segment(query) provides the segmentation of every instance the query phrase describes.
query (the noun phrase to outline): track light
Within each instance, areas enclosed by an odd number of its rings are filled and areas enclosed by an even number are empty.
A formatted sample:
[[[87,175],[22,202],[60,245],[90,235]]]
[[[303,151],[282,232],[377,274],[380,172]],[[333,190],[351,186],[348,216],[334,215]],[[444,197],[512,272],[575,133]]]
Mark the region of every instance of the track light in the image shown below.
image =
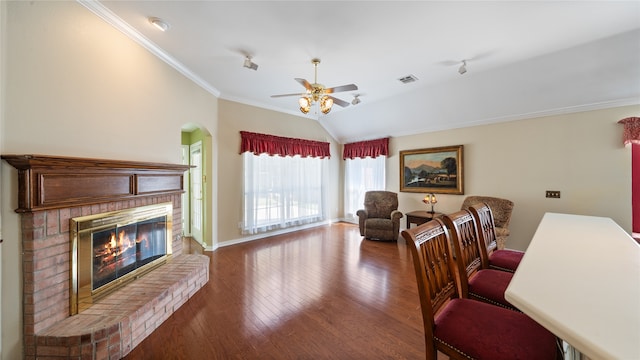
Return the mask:
[[[159,30],[164,32],[168,30],[170,26],[169,25],[168,23],[161,19],[156,17],[151,17],[147,20],[149,20],[149,24],[150,23]]]
[[[464,74],[467,72],[466,65],[466,60],[463,60],[461,65],[458,70],[459,74],[463,75]]]
[[[258,65],[252,62],[250,56],[246,56],[244,63],[244,67],[249,69],[256,70],[258,69]]]
[[[351,105],[356,105],[360,103],[362,101],[359,98],[359,96],[361,95],[358,94],[354,95],[354,98],[351,103],[353,104]]]

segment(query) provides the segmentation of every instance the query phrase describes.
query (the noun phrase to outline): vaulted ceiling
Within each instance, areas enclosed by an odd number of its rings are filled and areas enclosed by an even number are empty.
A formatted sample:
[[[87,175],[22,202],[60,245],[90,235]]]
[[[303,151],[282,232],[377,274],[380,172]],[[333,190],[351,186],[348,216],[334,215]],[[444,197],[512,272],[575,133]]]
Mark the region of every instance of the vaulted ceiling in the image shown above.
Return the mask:
[[[136,40],[204,88],[220,98],[315,119],[341,143],[433,131],[511,120],[640,103],[640,1],[628,1],[278,1],[78,1]],[[293,78],[302,78],[314,83],[313,58],[320,58],[316,80],[328,87],[355,83],[359,89],[331,94],[349,104],[358,93],[361,103],[342,108],[336,105],[326,116],[314,108],[305,116],[298,109],[298,96],[271,98],[275,94],[301,94],[306,90]],[[149,17],[158,17],[170,25],[166,32],[159,31],[149,23]],[[258,67],[256,71],[242,66],[247,55]],[[458,70],[465,59],[467,72],[461,75]],[[416,80],[405,84],[398,79],[410,76]]]

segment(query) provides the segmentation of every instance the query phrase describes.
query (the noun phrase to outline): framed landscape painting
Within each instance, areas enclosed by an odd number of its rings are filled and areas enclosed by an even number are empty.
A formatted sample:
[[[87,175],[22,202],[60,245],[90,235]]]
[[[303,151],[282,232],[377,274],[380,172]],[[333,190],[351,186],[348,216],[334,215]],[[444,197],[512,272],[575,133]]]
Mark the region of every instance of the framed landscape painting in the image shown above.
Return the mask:
[[[463,183],[463,145],[400,151],[400,192],[406,192],[430,193],[453,194],[464,194]]]

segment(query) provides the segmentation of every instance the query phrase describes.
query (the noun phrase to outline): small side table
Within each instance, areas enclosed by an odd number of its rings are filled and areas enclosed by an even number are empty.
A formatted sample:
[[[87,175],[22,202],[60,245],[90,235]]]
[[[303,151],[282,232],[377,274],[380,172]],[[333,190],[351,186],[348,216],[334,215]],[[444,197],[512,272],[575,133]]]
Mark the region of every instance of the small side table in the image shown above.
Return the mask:
[[[408,229],[412,223],[418,225],[424,224],[425,223],[436,218],[439,218],[445,214],[437,212],[432,213],[428,211],[413,211],[405,214],[406,216],[406,224]]]

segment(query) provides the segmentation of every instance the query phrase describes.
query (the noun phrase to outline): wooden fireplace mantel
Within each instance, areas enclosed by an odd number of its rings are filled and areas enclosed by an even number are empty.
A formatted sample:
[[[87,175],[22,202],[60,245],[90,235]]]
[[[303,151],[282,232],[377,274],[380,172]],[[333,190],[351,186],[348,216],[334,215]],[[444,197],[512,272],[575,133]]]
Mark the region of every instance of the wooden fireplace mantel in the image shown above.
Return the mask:
[[[18,213],[90,205],[117,200],[135,199],[144,196],[163,194],[183,193],[183,173],[191,167],[187,165],[83,158],[36,155],[1,155],[3,159],[18,170]]]

